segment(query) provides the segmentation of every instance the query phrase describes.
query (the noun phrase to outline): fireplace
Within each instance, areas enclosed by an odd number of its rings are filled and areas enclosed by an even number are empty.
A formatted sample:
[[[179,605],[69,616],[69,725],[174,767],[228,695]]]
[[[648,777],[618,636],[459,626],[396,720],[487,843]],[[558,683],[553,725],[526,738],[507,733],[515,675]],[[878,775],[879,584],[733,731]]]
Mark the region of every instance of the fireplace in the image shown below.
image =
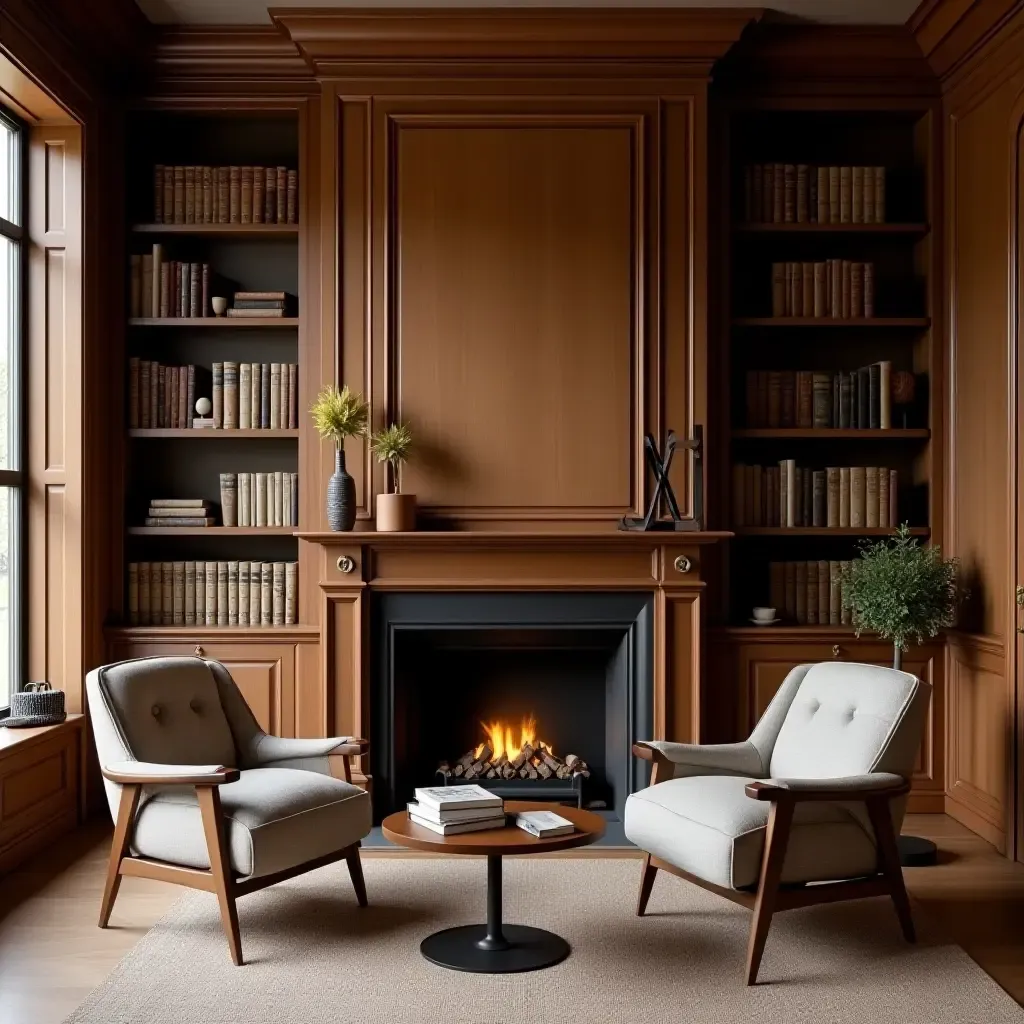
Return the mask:
[[[470,779],[511,798],[560,800],[620,814],[627,794],[644,785],[642,766],[631,757],[631,744],[653,733],[653,600],[650,594],[589,592],[585,593],[388,593],[374,596],[374,658],[371,706],[375,813],[381,817],[406,805],[417,785],[459,784],[468,771],[455,772],[466,754],[490,752],[489,768],[481,772],[482,760]],[[530,756],[514,766],[521,741],[532,736]],[[434,774],[446,763],[447,777]],[[501,742],[494,739],[499,721]]]

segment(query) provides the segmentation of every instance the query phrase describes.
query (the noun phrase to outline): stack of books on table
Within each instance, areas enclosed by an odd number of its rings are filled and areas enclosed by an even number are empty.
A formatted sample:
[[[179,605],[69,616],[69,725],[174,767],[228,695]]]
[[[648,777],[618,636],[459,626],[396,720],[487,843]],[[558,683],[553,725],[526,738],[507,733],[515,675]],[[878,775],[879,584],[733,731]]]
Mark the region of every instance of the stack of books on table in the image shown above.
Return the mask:
[[[153,499],[150,504],[145,521],[146,527],[212,527],[215,523],[210,503],[202,499]]]
[[[289,298],[288,294],[283,291],[249,291],[249,292],[234,292],[232,306],[226,312],[228,317],[235,318],[281,318],[285,316]]]
[[[407,803],[408,815],[413,822],[441,835],[450,835],[505,827],[505,818],[502,799],[479,785],[420,788],[415,789],[415,801]]]

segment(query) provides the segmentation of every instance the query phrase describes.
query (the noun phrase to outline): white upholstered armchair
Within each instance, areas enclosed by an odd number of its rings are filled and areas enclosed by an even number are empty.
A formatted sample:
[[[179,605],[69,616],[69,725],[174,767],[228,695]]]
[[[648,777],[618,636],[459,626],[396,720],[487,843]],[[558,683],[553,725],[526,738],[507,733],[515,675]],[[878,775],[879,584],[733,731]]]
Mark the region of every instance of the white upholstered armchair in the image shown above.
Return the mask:
[[[648,854],[643,863],[637,913],[643,915],[659,869],[679,876],[754,910],[747,955],[747,984],[755,983],[773,912],[824,902],[889,894],[907,941],[914,941],[913,925],[896,844],[905,809],[910,776],[920,742],[931,687],[910,674],[876,666],[846,663],[797,666],[790,672],[748,740],[740,743],[702,746],[656,741],[635,744],[634,753],[653,762],[651,786],[628,797],[625,809],[625,835]]]
[[[106,928],[123,874],[150,877],[216,893],[233,962],[243,964],[235,898],[342,858],[346,859],[359,906],[367,905],[358,847],[371,828],[370,795],[351,783],[350,759],[364,754],[369,744],[357,738],[289,739],[271,736],[262,731],[224,665],[196,657],[153,657],[111,664],[88,673],[87,695],[99,759],[115,831],[98,926]]]

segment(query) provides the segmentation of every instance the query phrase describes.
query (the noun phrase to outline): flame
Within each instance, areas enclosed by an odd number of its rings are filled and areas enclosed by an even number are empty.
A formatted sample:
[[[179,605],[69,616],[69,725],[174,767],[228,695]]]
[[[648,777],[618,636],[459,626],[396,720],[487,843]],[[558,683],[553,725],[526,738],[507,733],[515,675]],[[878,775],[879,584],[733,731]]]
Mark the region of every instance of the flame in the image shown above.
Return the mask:
[[[489,723],[480,723],[488,739],[475,748],[474,754],[478,759],[485,746],[489,746],[492,752],[492,761],[497,761],[503,756],[510,761],[514,760],[519,754],[524,746],[528,743],[536,750],[545,749],[549,754],[553,753],[549,744],[537,739],[537,731],[535,717],[531,714],[520,721],[518,743],[515,738],[513,726],[499,719]]]

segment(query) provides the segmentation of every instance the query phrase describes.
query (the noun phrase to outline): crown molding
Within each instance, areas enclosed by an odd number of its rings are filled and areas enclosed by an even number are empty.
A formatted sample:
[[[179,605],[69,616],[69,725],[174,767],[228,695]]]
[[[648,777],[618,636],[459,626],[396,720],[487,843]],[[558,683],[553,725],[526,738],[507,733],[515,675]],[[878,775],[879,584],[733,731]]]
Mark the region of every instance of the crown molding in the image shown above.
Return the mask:
[[[1024,0],[924,0],[907,22],[907,28],[913,35],[936,75],[944,82],[956,73],[991,40],[995,37],[1010,20],[1024,9]]]
[[[270,8],[273,23],[294,42],[318,77],[336,77],[365,73],[368,69],[427,63],[453,66],[483,62],[507,66],[521,63],[596,62],[644,64],[672,62],[674,74],[707,76],[713,64],[733,46],[747,27],[761,18],[762,9],[541,9],[532,8],[347,10]]]

